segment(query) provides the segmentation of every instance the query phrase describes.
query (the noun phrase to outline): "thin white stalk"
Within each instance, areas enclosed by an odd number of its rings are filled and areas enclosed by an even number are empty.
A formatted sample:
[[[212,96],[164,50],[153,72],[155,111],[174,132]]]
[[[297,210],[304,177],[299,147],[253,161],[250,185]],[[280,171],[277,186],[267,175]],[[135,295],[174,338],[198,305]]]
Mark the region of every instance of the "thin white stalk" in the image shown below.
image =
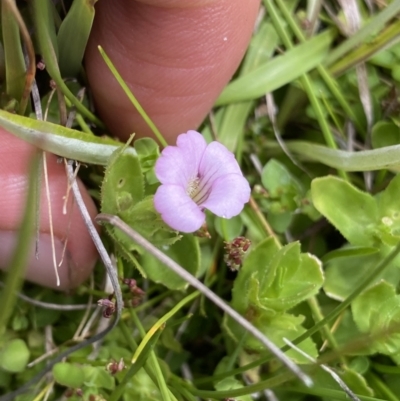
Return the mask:
[[[117,274],[114,268],[111,260],[92,221],[88,211],[85,205],[76,180],[75,177],[72,165],[73,161],[68,161],[66,168],[68,177],[76,202],[89,233],[94,243],[105,266],[108,275],[111,281],[113,287],[116,300],[117,312],[120,316],[123,306],[123,300]]]
[[[56,277],[57,286],[60,286],[60,280],[58,270],[58,266],[56,258],[55,244],[54,239],[53,220],[51,204],[51,200],[49,182],[48,178],[47,161],[46,152],[43,152],[43,167],[44,171],[45,185],[47,201],[48,209],[49,223],[51,243],[53,265]]]
[[[188,283],[199,291],[256,338],[297,377],[309,388],[313,383],[310,377],[308,376],[294,363],[273,343],[259,330],[232,308],[212,291],[197,279],[181,266],[162,252],[133,229],[121,220],[119,217],[107,214],[100,214],[96,217],[96,221],[108,223],[118,228],[131,238],[139,245],[159,260],[166,266],[181,277]]]
[[[322,364],[318,365],[331,376],[338,384],[349,397],[354,401],[361,401],[346,384],[335,371],[326,365]],[[298,347],[292,343],[292,342],[285,338],[283,338],[284,342],[303,356],[311,362],[317,365],[317,361]]]

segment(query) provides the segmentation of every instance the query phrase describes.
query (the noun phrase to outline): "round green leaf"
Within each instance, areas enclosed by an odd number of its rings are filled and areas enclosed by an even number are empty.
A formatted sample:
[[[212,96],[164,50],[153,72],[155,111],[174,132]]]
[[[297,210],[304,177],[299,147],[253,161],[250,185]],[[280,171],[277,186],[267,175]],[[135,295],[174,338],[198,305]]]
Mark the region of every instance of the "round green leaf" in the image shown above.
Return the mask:
[[[55,381],[60,384],[67,387],[74,388],[78,388],[82,386],[85,380],[84,370],[81,366],[69,363],[58,363],[54,365],[52,370]]]
[[[0,367],[6,371],[15,373],[24,371],[25,368],[29,360],[30,354],[29,350],[26,344],[23,340],[19,339],[15,339],[6,343],[4,347],[0,353]]]

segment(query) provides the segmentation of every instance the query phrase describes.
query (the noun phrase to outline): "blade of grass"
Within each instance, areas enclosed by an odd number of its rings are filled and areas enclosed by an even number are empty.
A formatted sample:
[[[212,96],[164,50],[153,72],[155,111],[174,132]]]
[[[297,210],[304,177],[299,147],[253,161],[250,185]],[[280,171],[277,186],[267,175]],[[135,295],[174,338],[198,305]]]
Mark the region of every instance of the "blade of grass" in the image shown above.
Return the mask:
[[[77,75],[81,67],[84,54],[87,43],[92,26],[95,13],[94,4],[97,1],[83,0],[74,0],[69,10],[67,15],[62,22],[58,32],[57,39],[59,51],[59,63],[61,74],[65,77],[73,77]]]
[[[110,396],[109,401],[118,401],[122,396],[125,389],[129,382],[140,369],[144,366],[150,355],[162,332],[162,328],[159,328],[152,338],[147,342],[144,348],[136,361],[130,367],[128,371]]]
[[[361,132],[363,131],[363,125],[359,120],[344,96],[343,95],[338,85],[334,79],[323,65],[319,65],[316,67],[318,72],[328,87],[331,92],[348,116],[356,125],[358,130]],[[307,40],[295,19],[293,17],[290,11],[285,4],[283,0],[275,0],[279,7],[282,14],[290,27],[298,39],[304,44]]]
[[[262,66],[244,76],[234,80],[226,87],[216,102],[217,106],[238,102],[255,99],[267,93],[275,90],[293,81],[323,62],[328,53],[329,46],[333,40],[335,35],[333,30],[328,30],[323,33],[314,37],[307,42],[299,45],[288,51],[283,55],[275,57]]]
[[[110,156],[117,148],[121,146],[121,143],[110,138],[106,137],[99,137],[45,121],[41,121],[17,115],[0,110],[0,126],[20,138],[34,145],[43,150],[71,159],[87,163],[103,165],[107,165]],[[129,147],[125,151],[136,156],[135,148]]]
[[[308,96],[308,98],[312,106],[326,142],[329,148],[337,149],[337,145],[334,139],[327,120],[323,111],[323,107],[315,93],[315,88],[313,83],[309,76],[305,73],[299,77],[302,85]],[[269,13],[278,33],[286,47],[291,50],[295,47],[294,46],[287,31],[284,29],[273,1],[264,0],[264,4]],[[343,170],[339,169],[338,170],[339,175],[348,180],[347,174]]]
[[[160,143],[164,147],[168,145],[161,133],[151,119],[147,114],[133,94],[128,87],[120,75],[110,59],[100,45],[98,48],[101,55],[106,64],[117,81],[133,105],[150,128]]]
[[[142,341],[132,357],[132,363],[135,363],[141,353],[145,347],[147,343],[156,332],[174,315],[185,305],[197,297],[200,293],[196,291],[183,299],[176,305],[167,313],[153,325],[144,337]]]
[[[3,4],[7,4],[9,9],[12,13],[17,23],[23,39],[27,55],[27,59],[28,65],[25,69],[25,62],[23,67],[24,71],[26,69],[24,87],[22,93],[18,110],[18,114],[24,114],[27,107],[30,95],[31,87],[35,77],[36,67],[35,53],[32,42],[31,37],[19,11],[16,4],[13,0],[3,0]],[[12,65],[12,69],[15,69],[14,65]],[[19,53],[17,49],[16,54]]]
[[[150,358],[147,364],[149,369],[153,373],[162,396],[164,401],[177,401],[175,397],[171,392],[168,387],[166,383],[164,375],[162,371],[156,355],[153,349],[150,353]],[[131,315],[133,319],[134,323],[138,329],[142,337],[142,342],[136,350],[136,355],[141,345],[146,338],[146,334],[144,329],[138,316],[134,310],[132,310]],[[156,329],[159,331],[159,329],[165,327],[165,324],[163,324]]]
[[[40,51],[45,63],[47,71],[62,92],[72,103],[81,114],[93,122],[99,127],[104,129],[105,128],[104,124],[77,99],[66,85],[61,76],[58,64],[56,50],[52,40],[51,34],[54,23],[51,21],[44,23],[43,15],[47,15],[49,12],[50,3],[46,0],[32,0],[34,22]]]
[[[24,89],[25,75],[25,63],[20,40],[20,34],[18,24],[8,2],[2,0],[1,5],[2,40],[5,56],[6,90],[6,94],[20,103]]]
[[[400,145],[396,145],[370,150],[366,150],[354,152],[335,149],[331,149],[327,147],[313,143],[304,141],[285,141],[286,147],[293,153],[297,154],[301,160],[319,162],[325,165],[345,171],[370,171],[388,169],[398,170],[400,166]],[[279,146],[275,141],[267,141],[268,149],[270,151],[278,150]]]
[[[394,45],[400,41],[400,21],[395,21],[380,33],[371,41],[362,44],[357,48],[333,64],[329,66],[330,73],[335,76],[343,74],[343,73],[359,63],[367,60],[384,49]]]
[[[385,25],[389,21],[397,16],[400,11],[400,0],[395,0],[386,6],[382,11],[378,13],[355,34],[345,41],[331,52],[325,61],[325,65],[329,66],[344,56],[348,52],[355,47],[367,41],[372,36],[377,34]]]

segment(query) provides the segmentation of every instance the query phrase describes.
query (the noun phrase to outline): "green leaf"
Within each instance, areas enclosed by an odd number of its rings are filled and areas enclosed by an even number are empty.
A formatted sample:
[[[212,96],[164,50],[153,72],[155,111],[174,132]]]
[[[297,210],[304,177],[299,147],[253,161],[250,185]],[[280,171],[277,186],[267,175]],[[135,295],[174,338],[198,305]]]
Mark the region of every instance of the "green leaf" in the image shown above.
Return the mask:
[[[24,91],[26,67],[25,65],[24,56],[21,45],[21,40],[20,33],[17,21],[7,2],[1,2],[1,17],[2,39],[2,44],[4,48],[5,74],[6,92],[9,97],[15,99],[20,102]]]
[[[153,196],[148,196],[140,202],[124,212],[120,214],[122,219],[128,224],[133,227],[142,235],[151,241],[155,246],[167,246],[171,245],[181,238],[177,231],[172,230],[162,219],[159,213],[155,210]],[[141,248],[133,244],[132,240],[121,233],[117,235],[121,238],[126,238],[125,243],[130,245],[131,249],[141,250]],[[116,229],[114,233],[118,233]]]
[[[160,153],[158,144],[151,138],[141,138],[136,140],[134,146],[136,151],[143,171],[146,175],[146,179],[148,184],[159,183],[154,173],[154,167]]]
[[[84,381],[84,385],[90,387],[99,388],[103,388],[109,390],[113,390],[115,386],[115,381],[114,377],[109,374],[103,367],[98,367],[87,365],[82,367],[85,380]]]
[[[334,37],[334,32],[330,30],[312,38],[288,51],[283,55],[275,57],[264,65],[259,67],[255,70],[231,82],[225,89],[218,99],[216,105],[220,106],[225,104],[255,99],[265,94],[273,91],[289,83],[314,68],[322,62],[326,56],[330,44]],[[295,64],[296,68],[292,68]]]
[[[167,348],[169,350],[171,350],[176,353],[180,353],[184,350],[180,342],[176,339],[174,331],[169,327],[167,327],[163,329],[160,339],[163,346]]]
[[[378,230],[382,240],[386,242],[389,245],[395,246],[400,240],[400,204],[398,200],[400,196],[400,175],[398,175],[392,179],[390,183],[384,191],[376,196],[378,208],[380,215]]]
[[[62,22],[57,35],[57,40],[59,51],[59,64],[61,72],[64,77],[74,77],[78,74],[81,67],[84,54],[91,29],[95,13],[94,3],[98,0],[74,0],[66,16]]]
[[[312,255],[300,252],[300,245],[297,241],[280,248],[272,238],[268,238],[257,245],[248,255],[235,281],[232,293],[232,306],[279,346],[284,346],[283,337],[293,339],[306,332],[302,325],[304,317],[291,315],[285,312],[318,292],[324,280],[320,261]],[[224,326],[230,336],[238,342],[245,333],[242,327],[229,318],[225,317]],[[308,339],[301,344],[301,349],[313,357],[317,356],[317,351],[312,339]],[[254,350],[261,351],[264,347],[250,335],[245,341],[245,347]],[[297,363],[309,363],[306,359],[291,349],[290,355]]]
[[[293,340],[304,333],[306,331],[302,325],[304,318],[303,316],[296,316],[286,313],[278,313],[273,317],[253,311],[254,315],[248,314],[246,318],[251,318],[251,322],[278,347],[282,347],[286,345],[283,338]],[[223,325],[229,336],[238,342],[245,333],[244,329],[229,317],[224,317]],[[311,338],[308,338],[298,345],[301,350],[314,358],[318,357],[318,352],[316,346]],[[245,342],[244,347],[249,350],[262,352],[266,348],[257,340],[251,336],[247,336]],[[295,362],[301,364],[309,364],[310,361],[295,350],[289,350],[286,354]]]
[[[108,165],[110,157],[120,147],[120,143],[108,137],[99,137],[86,133],[48,122],[21,116],[0,110],[0,126],[12,134],[25,141],[36,146],[40,149],[71,159],[92,164]],[[136,151],[132,148],[127,148],[126,152],[136,155]]]
[[[355,371],[347,367],[341,367],[340,369],[338,368],[334,369],[335,372],[343,381],[355,394],[360,395],[371,397],[374,395],[373,389],[369,387],[367,382],[364,377]],[[317,387],[323,387],[327,389],[334,389],[343,391],[337,382],[329,373],[322,369],[318,369],[313,377],[314,382]]]
[[[380,148],[388,146],[397,145],[400,143],[400,129],[397,125],[392,122],[384,121],[378,121],[372,129],[371,136],[372,144],[374,148]]]
[[[395,355],[400,353],[400,334],[397,327],[400,323],[400,296],[396,294],[395,287],[387,282],[381,281],[363,293],[352,302],[352,311],[354,320],[361,331],[365,333],[369,333],[376,336],[375,340],[369,345],[370,352],[379,352],[388,355]]]
[[[334,259],[340,258],[357,257],[371,255],[379,252],[379,248],[368,247],[356,246],[354,247],[345,247],[326,253],[321,259],[322,262],[325,263]]]
[[[170,257],[183,267],[194,276],[196,276],[200,268],[200,250],[197,237],[190,235],[183,235],[181,240],[169,246],[163,246],[159,248],[169,257]],[[188,285],[186,281],[167,268],[157,259],[149,253],[145,253],[142,257],[142,266],[146,273],[149,279],[155,282],[160,283],[170,289],[179,290],[185,289]]]
[[[258,271],[262,271],[267,272],[270,260],[276,255],[279,250],[279,247],[273,238],[269,237],[261,242],[254,248],[249,253],[235,281],[232,293],[232,306],[239,312],[243,314],[245,313],[249,305],[249,290],[250,281],[253,275],[257,275]]]
[[[300,202],[303,196],[303,189],[300,183],[289,171],[283,164],[274,159],[272,159],[264,166],[261,177],[263,185],[268,191],[268,195],[272,199],[269,206],[269,210],[273,213],[278,213],[293,212],[300,206]]]
[[[375,199],[369,194],[361,191],[342,179],[332,176],[318,178],[313,180],[311,185],[312,197],[315,208],[333,224],[352,245],[367,246],[375,246],[377,241],[375,232],[379,214],[377,205]]]
[[[65,362],[61,362],[54,365],[52,371],[55,381],[60,384],[67,387],[74,388],[81,388],[85,380],[85,376],[84,371],[82,366]]]
[[[226,241],[231,241],[240,235],[243,229],[243,224],[239,215],[230,219],[225,219],[221,217],[216,217],[214,221],[214,225],[215,229],[220,236]]]
[[[134,146],[137,152],[138,156],[140,160],[152,157],[156,159],[159,155],[159,147],[156,141],[151,138],[140,138],[136,140],[135,141]]]
[[[386,257],[391,250],[389,246],[383,245],[378,253],[361,256],[352,256],[334,259],[329,261],[325,270],[325,277],[324,290],[328,296],[336,300],[343,301],[346,297],[350,295],[364,277],[382,260]],[[375,282],[379,280],[383,279],[396,286],[400,281],[400,258],[398,257],[384,270],[383,274],[378,277]]]
[[[30,352],[25,342],[21,339],[13,339],[6,343],[0,352],[0,368],[6,371],[14,373],[23,372],[29,360]]]
[[[225,391],[237,389],[242,388],[244,387],[243,383],[233,377],[228,377],[219,382],[215,384],[215,390],[220,391]],[[254,399],[249,395],[244,395],[246,396],[241,396],[240,399],[242,401],[251,401]]]
[[[132,207],[144,198],[144,180],[140,164],[138,158],[131,154],[126,152],[124,146],[114,152],[106,169],[101,192],[101,209],[103,213],[119,215]]]
[[[271,241],[265,241],[259,245],[249,254],[242,267],[235,282],[232,295],[232,305],[237,309],[246,313],[262,313],[273,316],[277,312],[282,312],[292,308],[296,305],[317,293],[322,285],[324,279],[320,262],[315,256],[300,253],[300,246],[298,242],[291,243],[278,250],[272,245]],[[245,304],[245,310],[242,309]]]

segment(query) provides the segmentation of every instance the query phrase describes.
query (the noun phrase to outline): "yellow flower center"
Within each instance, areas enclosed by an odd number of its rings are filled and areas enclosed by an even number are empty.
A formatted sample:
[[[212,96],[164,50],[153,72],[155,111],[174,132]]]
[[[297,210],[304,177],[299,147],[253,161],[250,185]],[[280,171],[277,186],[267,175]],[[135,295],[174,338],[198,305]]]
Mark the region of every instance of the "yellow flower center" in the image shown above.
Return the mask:
[[[186,193],[193,199],[198,189],[200,181],[200,179],[198,176],[194,178],[190,179],[187,186]]]

